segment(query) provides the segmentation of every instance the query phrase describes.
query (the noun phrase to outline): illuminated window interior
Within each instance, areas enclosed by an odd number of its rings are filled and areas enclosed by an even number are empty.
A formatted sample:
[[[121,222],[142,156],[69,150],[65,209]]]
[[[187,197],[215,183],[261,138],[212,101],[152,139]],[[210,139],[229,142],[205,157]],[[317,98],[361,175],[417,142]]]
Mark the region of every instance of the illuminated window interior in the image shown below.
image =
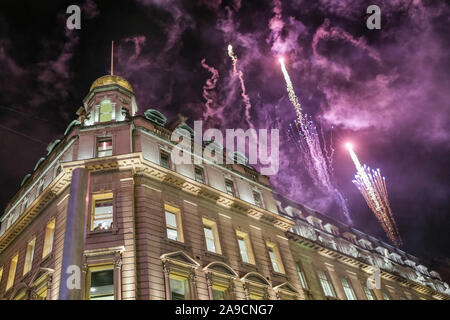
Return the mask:
[[[364,286],[364,290],[367,300],[375,300],[374,294],[373,294],[372,290],[371,290],[366,286]]]
[[[186,300],[190,299],[189,281],[187,277],[175,274],[171,274],[169,275],[170,285],[171,299],[174,300]]]
[[[305,275],[302,269],[298,263],[295,264],[296,268],[297,274],[299,278],[301,285],[303,289],[308,289],[308,286]]]
[[[36,238],[33,238],[28,244],[27,246],[26,253],[24,268],[23,273],[24,275],[30,271],[32,267],[32,264],[34,255]]]
[[[0,284],[2,279],[3,273],[3,267],[4,266],[0,267]]]
[[[13,286],[15,277],[18,260],[19,254],[17,253],[11,260],[7,282],[5,291],[9,290],[12,286]]]
[[[183,236],[181,224],[181,213],[179,208],[174,207],[167,204],[165,204],[165,214],[166,226],[167,238],[170,239],[182,242],[184,241]]]
[[[170,169],[170,156],[167,152],[161,151],[160,154],[160,162],[161,166],[165,168]]]
[[[91,231],[95,231],[108,230],[112,229],[113,225],[113,193],[106,193],[104,194],[96,194],[92,196],[93,207],[92,212]]]
[[[230,299],[229,290],[229,286],[226,286],[218,284],[213,284],[212,287],[213,300],[228,300]]]
[[[353,289],[351,285],[349,280],[346,278],[341,278],[341,283],[345,293],[347,300],[357,300],[357,298]]]
[[[99,120],[100,122],[104,122],[111,121],[112,119],[112,111],[113,107],[111,101],[107,99],[101,102],[99,110]]]
[[[242,261],[247,263],[254,264],[255,262],[251,246],[250,239],[248,234],[240,231],[236,231],[239,249],[240,250],[240,254]]]
[[[195,172],[195,179],[197,182],[204,183],[204,172],[203,168],[199,167],[200,166],[195,166],[194,170]]]
[[[220,246],[218,230],[216,222],[213,221],[205,218],[202,219],[203,223],[203,226],[205,239],[206,243],[206,247],[209,252],[212,252],[221,254],[221,246]]]
[[[114,300],[114,270],[113,265],[105,265],[101,266],[89,267],[88,278],[89,283],[88,290],[88,300]]]
[[[333,287],[330,281],[326,272],[321,270],[319,270],[318,273],[319,280],[323,290],[325,296],[330,297],[335,297],[335,295]]]
[[[54,239],[55,225],[55,219],[53,218],[47,225],[46,227],[44,243],[43,252],[43,257],[45,257],[49,254],[51,253],[53,246]]]
[[[270,242],[266,242],[268,252],[272,267],[275,272],[284,273],[285,273],[284,268],[279,251],[277,246],[276,243]]]
[[[97,141],[97,157],[103,157],[112,156],[112,138],[99,138]]]

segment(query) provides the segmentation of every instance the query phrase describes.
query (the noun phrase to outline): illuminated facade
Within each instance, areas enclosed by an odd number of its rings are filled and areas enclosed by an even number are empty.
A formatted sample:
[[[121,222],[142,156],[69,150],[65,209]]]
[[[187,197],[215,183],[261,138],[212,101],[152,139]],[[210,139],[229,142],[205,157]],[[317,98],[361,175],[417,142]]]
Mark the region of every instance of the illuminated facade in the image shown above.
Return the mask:
[[[267,178],[245,164],[216,164],[214,158],[204,158],[200,164],[176,164],[171,161],[171,133],[178,128],[189,129],[182,117],[169,123],[162,113],[150,108],[140,117],[131,85],[121,77],[103,76],[95,81],[77,113],[79,117],[68,126],[63,138],[49,145],[47,157],[39,159],[32,173],[24,178],[20,189],[7,206],[0,220],[0,299],[449,299],[450,290],[436,272],[430,271],[414,257],[374,238],[346,226],[274,193]],[[375,272],[380,267],[381,290],[366,288],[366,279]]]

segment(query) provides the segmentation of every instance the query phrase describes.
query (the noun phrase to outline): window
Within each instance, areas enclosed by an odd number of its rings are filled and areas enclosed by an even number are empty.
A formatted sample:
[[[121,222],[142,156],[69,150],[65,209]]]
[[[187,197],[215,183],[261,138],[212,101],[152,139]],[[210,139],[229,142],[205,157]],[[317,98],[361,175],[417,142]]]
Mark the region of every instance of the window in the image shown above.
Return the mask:
[[[253,264],[255,263],[250,241],[248,234],[238,231],[237,230],[237,234],[238,246],[240,251],[240,255],[243,262]]]
[[[99,138],[97,141],[97,157],[103,157],[112,156],[112,138]]]
[[[113,265],[106,265],[102,266],[89,267],[88,274],[88,300],[114,300],[114,270]]]
[[[202,219],[203,223],[203,226],[207,251],[215,253],[221,254],[221,248],[219,240],[218,230],[216,222],[210,220],[205,218]]]
[[[262,207],[262,205],[261,196],[259,192],[255,191],[253,191],[254,202],[256,206]]]
[[[165,168],[169,169],[171,168],[170,161],[170,155],[167,153],[163,151],[161,151],[160,154],[160,164]]]
[[[3,267],[4,266],[0,267],[0,283],[1,283],[3,272]]]
[[[373,294],[372,290],[371,290],[366,286],[364,286],[364,290],[367,300],[375,300],[374,294]]]
[[[262,300],[264,299],[264,295],[258,292],[250,292],[249,295],[249,300]]]
[[[47,224],[46,228],[44,242],[43,253],[42,258],[46,257],[47,255],[51,253],[53,246],[54,239],[55,225],[55,218],[54,218]]]
[[[167,238],[173,240],[174,240],[182,242],[184,241],[183,236],[181,225],[181,218],[180,209],[169,205],[165,204],[165,214],[166,226]]]
[[[347,300],[357,300],[357,298],[353,289],[348,279],[346,278],[342,278],[341,281],[342,287],[343,285],[344,292],[346,296]]]
[[[13,285],[14,283],[15,276],[17,265],[19,254],[17,253],[11,260],[7,282],[5,291],[9,290]]]
[[[34,254],[36,238],[34,238],[30,241],[29,241],[27,246],[26,253],[24,268],[23,273],[24,275],[30,271],[32,267],[32,265]]]
[[[303,289],[308,289],[308,286],[305,275],[302,269],[299,264],[300,263],[296,263],[296,269],[298,276],[300,280],[301,285]]]
[[[102,122],[111,121],[112,119],[112,111],[113,107],[111,101],[107,99],[101,102],[99,112],[99,121]]]
[[[229,287],[216,284],[213,284],[212,289],[213,299],[216,300],[228,300],[230,299],[229,294]]]
[[[92,196],[92,202],[93,209],[92,207],[91,224],[91,231],[95,231],[108,230],[112,229],[113,225],[113,193],[106,193],[104,194],[96,194]]]
[[[272,266],[273,270],[280,273],[285,273],[284,268],[278,248],[276,244],[272,242],[268,242],[266,243],[267,247],[269,256]]]
[[[170,274],[169,278],[170,280],[170,285],[171,299],[174,300],[186,300],[190,299],[189,281],[187,277],[175,274]]]
[[[383,299],[386,300],[391,300],[389,296],[386,292],[382,292]]]
[[[318,273],[319,280],[322,287],[324,293],[326,297],[335,297],[335,295],[333,287],[330,281],[326,272],[326,271],[319,270]]]
[[[234,184],[232,180],[226,179],[225,180],[226,191],[228,195],[235,196]]]
[[[195,179],[197,182],[204,183],[204,172],[203,168],[199,167],[200,166],[195,166],[194,170],[195,172]]]

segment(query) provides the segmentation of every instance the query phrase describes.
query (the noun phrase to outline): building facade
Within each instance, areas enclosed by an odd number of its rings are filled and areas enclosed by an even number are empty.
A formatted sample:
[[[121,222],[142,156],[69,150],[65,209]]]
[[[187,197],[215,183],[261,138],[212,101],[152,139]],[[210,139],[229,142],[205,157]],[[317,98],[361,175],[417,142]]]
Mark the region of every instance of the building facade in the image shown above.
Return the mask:
[[[126,80],[109,74],[95,81],[77,114],[78,118],[67,127],[63,137],[49,145],[47,156],[38,160],[33,172],[25,177],[19,190],[7,206],[0,220],[0,299],[7,299],[241,299],[340,299],[344,300],[423,299],[450,299],[450,289],[437,272],[430,271],[415,257],[277,194],[272,189],[267,178],[245,163],[245,157],[237,153],[228,154],[215,142],[203,143],[200,156],[190,148],[178,152],[186,153],[194,160],[192,164],[175,164],[170,154],[178,145],[170,139],[175,131],[181,136],[193,133],[182,116],[169,123],[161,112],[150,108],[140,116],[132,87]],[[232,157],[235,163],[221,164],[226,157]],[[372,277],[378,289],[367,283],[367,277]]]

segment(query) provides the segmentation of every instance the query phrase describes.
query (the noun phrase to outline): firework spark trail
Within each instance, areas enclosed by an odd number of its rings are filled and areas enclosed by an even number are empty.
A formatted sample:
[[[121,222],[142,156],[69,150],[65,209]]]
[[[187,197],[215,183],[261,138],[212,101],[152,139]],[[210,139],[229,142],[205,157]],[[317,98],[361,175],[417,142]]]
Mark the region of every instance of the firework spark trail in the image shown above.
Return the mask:
[[[347,148],[350,154],[352,160],[357,170],[353,182],[362,194],[366,202],[380,223],[389,238],[394,244],[398,246],[402,245],[402,240],[393,216],[388,197],[385,177],[382,177],[379,169],[374,170],[367,166],[361,164],[354,151],[351,144],[347,144]]]
[[[237,70],[237,64],[238,60],[236,55],[234,54],[233,49],[231,44],[229,44],[228,47],[228,54],[232,61],[233,65],[233,71],[235,75],[239,78],[241,89],[241,94],[245,107],[245,117],[247,122],[250,127],[250,128],[255,129],[253,123],[252,124],[250,113],[251,109],[251,105],[249,97],[246,93],[246,88],[245,83],[243,77],[243,73],[241,70]]]
[[[206,101],[205,105],[206,109],[203,114],[203,118],[205,122],[210,118],[211,118],[216,114],[220,114],[215,111],[213,107],[215,103],[211,91],[215,89],[219,76],[218,70],[211,66],[207,65],[204,57],[201,61],[202,67],[208,70],[211,74],[211,78],[208,79],[203,87],[203,96]]]
[[[344,198],[339,190],[333,185],[331,178],[331,169],[332,161],[325,145],[322,147],[320,143],[320,138],[315,125],[313,121],[304,116],[302,112],[302,108],[293,88],[292,82],[285,66],[283,58],[279,59],[286,84],[286,89],[290,100],[295,109],[297,117],[295,123],[299,139],[293,138],[297,146],[304,156],[306,168],[315,185],[320,189],[331,194],[337,203],[341,208],[348,223],[353,224]],[[293,134],[291,125],[291,136]]]

